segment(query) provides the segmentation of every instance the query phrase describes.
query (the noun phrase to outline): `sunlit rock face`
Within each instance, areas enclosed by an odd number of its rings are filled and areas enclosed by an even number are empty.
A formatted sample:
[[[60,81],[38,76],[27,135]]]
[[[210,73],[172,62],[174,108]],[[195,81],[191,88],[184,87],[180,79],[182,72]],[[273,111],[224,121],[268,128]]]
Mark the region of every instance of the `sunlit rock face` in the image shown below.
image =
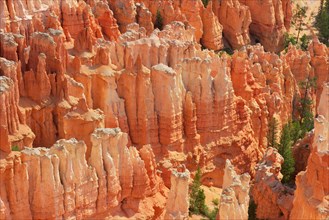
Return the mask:
[[[255,182],[252,188],[252,195],[255,202],[257,206],[256,214],[257,218],[272,219],[276,219],[282,217],[282,216],[287,219],[289,218],[292,207],[292,203],[294,198],[293,193],[293,189],[286,186],[281,183],[282,176],[281,172],[281,166],[285,159],[278,153],[277,149],[269,147],[266,152],[262,161],[258,165],[256,169]]]
[[[213,10],[217,17],[218,17],[219,21],[223,26],[223,36],[227,39],[229,43],[234,49],[238,49],[245,45],[249,44],[250,40],[249,27],[252,21],[250,11],[248,7],[237,0],[225,0],[221,1],[213,1]]]
[[[92,148],[88,162],[85,158],[87,149],[85,142],[72,139],[67,140],[63,139],[59,140],[50,148],[26,148],[18,153],[11,153],[6,160],[1,160],[0,166],[1,182],[1,216],[6,219],[17,218],[30,218],[47,219],[51,216],[55,218],[83,218],[93,216],[106,211],[117,210],[121,208],[128,211],[133,210],[143,216],[161,215],[164,210],[165,203],[162,181],[154,171],[156,167],[154,160],[154,155],[151,148],[145,146],[139,151],[133,147],[128,148],[126,145],[128,141],[126,133],[122,133],[119,128],[114,129],[97,129],[91,134]],[[157,201],[157,208],[154,208],[154,201]]]
[[[219,211],[216,219],[248,219],[249,196],[250,183],[250,175],[246,173],[241,175],[237,175],[230,161],[226,159],[226,164],[224,172],[223,185],[223,190],[221,195],[219,207]]]
[[[318,76],[317,89],[310,91],[310,97],[316,97],[318,112],[324,112],[325,104],[319,104],[324,81],[328,81],[328,48],[314,39],[306,52],[291,46],[279,55],[271,52],[280,52],[284,31],[289,28],[291,17],[291,0],[275,1],[213,0],[205,7],[201,0],[160,1],[138,0],[64,0],[60,1],[34,0],[0,0],[0,171],[1,176],[0,219],[48,218],[100,218],[121,216],[139,219],[186,218],[188,205],[187,192],[188,188],[187,173],[177,169],[183,164],[192,176],[198,166],[203,170],[202,182],[208,186],[222,187],[225,181],[226,159],[230,160],[237,176],[249,172],[252,181],[257,175],[256,166],[266,153],[268,122],[273,117],[277,118],[280,126],[289,121],[292,115],[294,99],[304,93],[297,85],[309,76]],[[224,213],[233,208],[239,217],[245,218],[247,179],[240,177],[241,187],[233,190],[227,185],[226,199],[242,195],[243,203],[227,203]],[[229,46],[236,50],[232,56],[218,51]],[[172,176],[173,168],[184,174]],[[256,39],[262,44],[248,45]],[[161,19],[163,26],[155,29]],[[183,194],[181,200],[176,200],[179,193]],[[279,210],[291,208],[279,205]],[[178,208],[172,206],[173,202],[179,204]]]
[[[291,1],[280,1],[272,0],[258,1],[238,0],[249,8],[251,16],[250,33],[255,37],[257,41],[261,43],[267,51],[278,52],[282,50],[284,38],[284,34],[289,26],[292,15],[291,10]]]
[[[171,175],[171,188],[168,194],[168,198],[167,202],[166,209],[165,219],[184,219],[188,218],[189,214],[189,184],[190,174],[188,170],[183,166],[176,169],[173,169]]]
[[[311,147],[311,153],[309,157],[306,170],[299,173],[296,178],[296,189],[293,204],[293,208],[290,215],[291,219],[306,219],[310,218],[317,219],[325,219],[329,217],[329,211],[328,206],[329,202],[327,197],[329,190],[328,186],[329,176],[328,164],[329,150],[328,144],[329,136],[329,124],[328,120],[329,114],[328,107],[329,101],[328,97],[329,93],[329,86],[328,83],[323,85],[323,88],[318,107],[318,116],[315,120],[314,136],[313,143]]]

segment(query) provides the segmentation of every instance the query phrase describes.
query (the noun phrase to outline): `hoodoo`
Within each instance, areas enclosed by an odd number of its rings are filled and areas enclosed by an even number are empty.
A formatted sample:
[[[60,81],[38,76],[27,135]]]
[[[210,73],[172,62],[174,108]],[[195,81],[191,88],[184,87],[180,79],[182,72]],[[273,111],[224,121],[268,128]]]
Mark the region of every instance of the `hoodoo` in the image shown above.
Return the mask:
[[[0,220],[23,219],[250,219],[329,219],[328,125],[329,115],[329,41],[329,0],[318,1],[266,0],[258,1],[240,0],[0,0]]]

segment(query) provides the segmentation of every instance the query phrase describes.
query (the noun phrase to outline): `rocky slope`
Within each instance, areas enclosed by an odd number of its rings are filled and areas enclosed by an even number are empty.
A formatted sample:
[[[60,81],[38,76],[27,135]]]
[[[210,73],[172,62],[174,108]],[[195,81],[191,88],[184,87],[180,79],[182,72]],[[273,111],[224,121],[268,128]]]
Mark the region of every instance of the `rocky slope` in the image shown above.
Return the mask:
[[[311,148],[311,153],[308,159],[308,165],[305,171],[299,173],[296,178],[296,183],[297,187],[295,193],[295,197],[293,203],[293,208],[291,212],[291,219],[325,219],[329,217],[329,202],[328,198],[329,190],[328,186],[329,180],[328,158],[329,156],[329,124],[328,120],[329,116],[328,105],[329,107],[329,101],[328,97],[329,93],[329,83],[323,85],[323,90],[318,108],[318,116],[315,120],[314,139]]]
[[[289,23],[291,2],[286,0],[249,3],[242,0],[214,0],[205,8],[200,0],[166,1],[73,0],[51,1],[44,0],[22,1],[0,1],[0,104],[0,148],[2,181],[0,218],[16,219],[25,216],[42,219],[48,216],[69,218],[75,216],[79,218],[102,216],[105,211],[112,215],[162,217],[166,214],[172,216],[186,216],[186,198],[182,198],[177,210],[166,203],[167,197],[175,202],[175,189],[187,191],[186,186],[175,186],[181,182],[188,184],[184,178],[171,181],[172,169],[183,163],[192,173],[199,165],[203,172],[202,183],[222,187],[226,159],[230,159],[237,173],[249,172],[253,178],[255,174],[254,166],[263,158],[267,144],[267,126],[270,119],[275,116],[282,125],[291,118],[293,100],[300,92],[298,82],[314,75],[318,76],[317,98],[322,88],[322,82],[328,80],[328,48],[314,40],[306,52],[292,47],[278,55],[267,51],[278,51],[282,43],[283,34]],[[225,40],[234,48],[242,48],[231,55],[213,52],[224,47]],[[154,29],[157,13],[161,14],[164,26],[162,30]],[[246,46],[255,35],[263,45]],[[271,16],[265,17],[258,11],[263,7]],[[17,147],[22,152],[10,152]],[[213,50],[203,50],[201,44],[205,47]],[[171,192],[166,193],[173,182]],[[43,203],[51,199],[52,203]]]
[[[26,148],[20,152],[13,153],[5,160],[1,160],[0,169],[1,180],[0,219],[45,219],[70,218],[75,217],[79,219],[105,212],[111,211],[111,215],[117,215],[121,208],[127,215],[136,217],[141,216],[146,217],[161,216],[165,206],[166,190],[161,179],[156,172],[155,159],[151,147],[146,145],[138,151],[135,147],[125,147],[128,141],[126,133],[122,133],[119,129],[105,129],[97,129],[91,134],[92,144],[92,150],[88,161],[85,159],[87,148],[84,142],[75,139],[59,140],[50,148]]]
[[[285,159],[278,153],[277,149],[269,147],[266,152],[263,159],[257,167],[256,170],[256,174],[252,191],[252,195],[256,205],[257,205],[256,216],[260,219],[278,219],[283,215],[285,219],[289,219],[289,215],[292,208],[293,194],[293,189],[282,184],[281,181],[282,177],[281,170],[281,166]]]

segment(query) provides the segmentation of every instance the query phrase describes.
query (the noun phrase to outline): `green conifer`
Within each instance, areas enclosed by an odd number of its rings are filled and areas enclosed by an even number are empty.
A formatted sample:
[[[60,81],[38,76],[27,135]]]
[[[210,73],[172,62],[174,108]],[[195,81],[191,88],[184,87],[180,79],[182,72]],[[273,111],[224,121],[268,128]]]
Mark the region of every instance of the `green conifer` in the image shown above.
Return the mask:
[[[317,28],[318,32],[319,40],[323,43],[325,43],[328,47],[329,45],[329,0],[324,1],[326,2],[322,1],[321,4],[320,9],[316,17],[315,27]]]
[[[160,30],[164,29],[163,28],[163,19],[161,14],[159,10],[157,10],[156,19],[154,24],[154,28],[158,28]]]
[[[293,177],[293,173],[295,169],[295,162],[293,156],[291,146],[292,148],[292,141],[290,133],[289,124],[286,124],[283,129],[282,132],[278,152],[282,155],[284,159],[284,163],[282,165],[281,172],[283,175],[282,183],[287,183],[291,182],[291,178]]]

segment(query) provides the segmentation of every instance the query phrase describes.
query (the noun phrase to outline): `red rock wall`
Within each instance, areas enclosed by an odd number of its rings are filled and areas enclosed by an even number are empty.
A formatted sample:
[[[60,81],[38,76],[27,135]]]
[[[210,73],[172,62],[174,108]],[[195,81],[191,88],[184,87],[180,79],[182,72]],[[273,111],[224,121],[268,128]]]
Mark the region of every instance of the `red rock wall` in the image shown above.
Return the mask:
[[[323,85],[323,89],[318,108],[318,116],[315,120],[314,136],[313,143],[311,147],[311,153],[309,157],[306,170],[299,173],[296,178],[296,188],[292,211],[290,217],[293,219],[306,219],[310,218],[317,219],[325,219],[329,217],[328,200],[326,197],[329,191],[328,185],[329,179],[328,162],[329,154],[328,156],[329,124],[328,120],[329,114],[328,107],[329,101],[328,97],[329,91],[329,85],[327,83]]]
[[[41,184],[33,170],[24,167],[32,161],[39,164],[43,157],[33,149],[25,150],[22,154],[30,153],[23,161],[23,156],[10,156],[3,169],[9,179],[14,171],[10,161],[16,161],[25,173],[21,178],[29,176],[29,180],[39,184],[33,188],[45,196],[37,199],[53,198],[53,204],[41,204],[36,200],[36,207],[14,211],[13,217],[22,215],[45,216],[50,213],[54,216],[72,216],[76,209],[79,217],[94,214],[118,206],[119,201],[124,201],[123,206],[131,216],[142,208],[135,204],[143,197],[147,197],[142,204],[147,207],[160,189],[156,167],[163,172],[161,176],[166,185],[170,186],[170,168],[183,164],[192,172],[199,166],[203,169],[203,182],[209,185],[222,186],[225,160],[229,158],[239,174],[247,172],[254,176],[254,167],[263,157],[267,143],[266,137],[268,120],[273,117],[278,118],[281,126],[290,119],[294,97],[300,93],[297,83],[309,75],[319,76],[318,91],[322,88],[321,83],[327,80],[328,58],[328,49],[314,39],[307,53],[292,47],[279,55],[263,51],[277,51],[282,41],[283,34],[289,23],[290,1],[274,1],[252,2],[240,0],[212,1],[205,9],[201,1],[117,1],[79,1],[73,0],[53,1],[46,5],[44,0],[24,1],[0,1],[1,10],[0,25],[0,74],[5,86],[1,85],[0,106],[1,156],[6,157],[12,146],[51,147],[60,139],[76,138],[85,142],[85,153],[79,153],[85,170],[91,162],[97,171],[86,171],[83,178],[90,177],[99,188],[90,186],[81,178],[78,189],[72,189],[72,179],[61,189],[58,177],[63,169],[57,160],[66,161],[75,153],[63,153],[61,159],[45,150],[47,157],[43,162],[55,180],[46,180]],[[96,151],[95,142],[99,148],[101,138],[94,134],[95,129],[120,127],[127,135],[122,143],[114,144],[123,148],[114,152],[105,146]],[[223,49],[223,34],[234,48],[244,47],[231,56],[201,49],[200,41],[205,47],[215,50]],[[0,211],[1,216],[9,215],[10,211],[21,198],[10,197],[10,203],[4,193],[0,195],[5,208]],[[119,167],[117,159],[106,157],[103,168],[98,163],[105,155],[122,155],[125,172]],[[162,31],[153,29],[158,9],[161,14],[165,25]],[[250,42],[250,34],[256,35],[264,46],[244,46]],[[147,216],[160,216],[164,205],[161,201]],[[82,200],[90,193],[90,200],[70,203],[76,190]],[[45,191],[42,184],[58,186],[58,190]],[[56,211],[53,207],[62,200],[67,202]],[[232,22],[226,18],[236,14],[242,15]],[[13,189],[9,187],[5,192],[13,194]],[[269,15],[265,16],[259,10],[267,11]],[[137,147],[129,149],[125,145]],[[73,171],[72,175],[79,175]]]
[[[164,210],[165,195],[163,190],[166,190],[159,176],[151,170],[157,167],[145,166],[156,162],[151,149],[146,146],[142,147],[141,154],[133,147],[127,148],[127,134],[121,132],[119,128],[115,129],[96,129],[91,136],[93,148],[87,164],[85,157],[87,148],[84,142],[73,139],[66,140],[62,139],[57,141],[50,149],[44,148],[26,148],[19,153],[11,153],[5,160],[1,160],[0,167],[1,203],[0,215],[1,219],[14,219],[31,218],[36,219],[63,218],[70,218],[74,217],[79,219],[94,216],[99,213],[108,212],[108,215],[116,215],[121,213],[114,211],[121,208],[127,212],[138,213],[143,216],[161,215]],[[141,204],[144,200],[148,200],[147,210]],[[158,208],[153,207],[156,200]]]

